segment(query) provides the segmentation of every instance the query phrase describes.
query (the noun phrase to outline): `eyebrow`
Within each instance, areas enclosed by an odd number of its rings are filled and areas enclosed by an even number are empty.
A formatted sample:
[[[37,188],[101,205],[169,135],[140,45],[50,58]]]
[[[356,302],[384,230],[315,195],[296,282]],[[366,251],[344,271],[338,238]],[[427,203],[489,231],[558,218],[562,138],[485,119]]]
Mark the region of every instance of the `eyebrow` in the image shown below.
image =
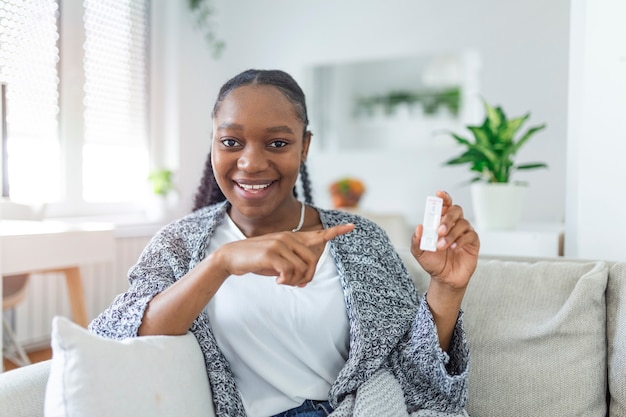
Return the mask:
[[[267,132],[274,133],[294,133],[292,129],[290,127],[283,125],[281,126],[277,126],[271,127],[266,129]]]
[[[288,126],[284,125],[275,126],[266,128],[266,132],[271,133],[289,133],[294,134],[293,130]],[[240,124],[234,123],[225,122],[219,125],[218,129],[244,130],[244,126]]]

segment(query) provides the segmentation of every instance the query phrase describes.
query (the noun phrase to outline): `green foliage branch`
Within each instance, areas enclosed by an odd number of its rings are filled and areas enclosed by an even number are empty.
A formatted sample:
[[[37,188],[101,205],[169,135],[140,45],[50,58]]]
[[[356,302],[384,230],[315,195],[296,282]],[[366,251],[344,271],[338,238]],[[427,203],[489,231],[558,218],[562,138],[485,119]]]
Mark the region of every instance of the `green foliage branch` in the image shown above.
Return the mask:
[[[465,151],[460,155],[445,162],[444,165],[456,165],[469,164],[471,171],[478,174],[469,182],[481,181],[491,183],[509,183],[514,172],[520,170],[528,170],[548,167],[546,163],[538,162],[515,164],[515,157],[518,151],[538,132],[546,127],[546,123],[531,127],[516,139],[516,135],[530,116],[530,112],[518,118],[508,119],[503,110],[500,106],[493,107],[483,99],[486,115],[482,124],[478,126],[468,125],[467,129],[473,134],[473,140],[462,137],[452,132],[448,132],[455,140],[459,144],[465,147]]]
[[[216,59],[220,57],[225,47],[225,42],[218,37],[214,29],[214,23],[211,18],[215,15],[215,10],[211,3],[213,0],[188,0],[189,9],[196,15],[196,24],[198,28],[204,31],[204,37],[210,48],[211,48],[212,56]]]

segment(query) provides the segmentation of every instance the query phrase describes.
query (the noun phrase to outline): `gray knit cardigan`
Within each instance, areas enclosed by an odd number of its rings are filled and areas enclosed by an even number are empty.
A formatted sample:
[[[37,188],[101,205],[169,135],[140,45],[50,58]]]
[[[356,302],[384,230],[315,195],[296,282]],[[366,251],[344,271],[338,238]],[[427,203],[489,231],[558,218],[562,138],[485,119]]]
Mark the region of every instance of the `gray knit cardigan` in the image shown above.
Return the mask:
[[[341,279],[350,326],[350,343],[349,358],[329,391],[329,400],[335,408],[380,369],[394,375],[403,390],[407,411],[434,410],[449,413],[461,413],[467,399],[469,354],[460,313],[448,353],[441,351],[433,318],[423,297],[419,296],[408,272],[384,231],[371,221],[351,213],[317,208],[322,224],[327,227],[350,222],[356,225],[354,231],[331,240],[330,251]],[[225,202],[200,209],[164,227],[151,240],[142,253],[137,263],[129,271],[129,290],[115,298],[111,305],[88,326],[91,331],[107,338],[122,339],[136,336],[147,305],[154,296],[182,277],[205,257],[207,246],[215,228],[224,218],[229,205]],[[217,417],[240,417],[245,413],[230,366],[217,345],[207,314],[203,311],[195,320],[190,330],[195,336],[203,352]]]

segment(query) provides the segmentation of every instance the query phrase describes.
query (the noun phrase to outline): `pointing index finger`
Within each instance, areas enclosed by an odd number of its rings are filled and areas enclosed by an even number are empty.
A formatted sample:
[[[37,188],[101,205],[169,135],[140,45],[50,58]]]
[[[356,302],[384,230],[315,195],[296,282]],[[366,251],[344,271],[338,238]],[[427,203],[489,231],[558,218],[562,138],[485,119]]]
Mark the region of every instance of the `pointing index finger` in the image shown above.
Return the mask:
[[[348,224],[343,224],[324,229],[320,233],[325,243],[333,239],[338,236],[351,232],[356,226],[352,223],[346,223]]]

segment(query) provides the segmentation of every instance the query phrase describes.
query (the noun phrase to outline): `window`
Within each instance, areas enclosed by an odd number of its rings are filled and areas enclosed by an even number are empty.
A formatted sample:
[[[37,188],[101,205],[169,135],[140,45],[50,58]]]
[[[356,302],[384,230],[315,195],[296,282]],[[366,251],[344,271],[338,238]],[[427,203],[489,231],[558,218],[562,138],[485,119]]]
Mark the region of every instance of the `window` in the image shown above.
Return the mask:
[[[42,0],[38,1],[0,0],[0,82],[6,84],[7,150],[9,193],[15,200],[37,200],[52,201],[60,198],[60,161],[57,117],[59,108],[57,63],[59,59],[57,22],[58,6],[55,0]]]
[[[0,81],[7,84],[8,172],[11,198],[17,201],[70,203],[76,207],[85,207],[85,203],[120,203],[140,200],[145,195],[148,166],[148,76],[149,0],[40,0],[34,1],[0,0]]]
[[[147,1],[127,0],[85,0],[85,55],[84,59],[85,81],[85,142],[83,146],[83,198],[87,201],[101,201],[132,200],[139,190],[145,187],[148,165],[147,142],[147,20]]]

